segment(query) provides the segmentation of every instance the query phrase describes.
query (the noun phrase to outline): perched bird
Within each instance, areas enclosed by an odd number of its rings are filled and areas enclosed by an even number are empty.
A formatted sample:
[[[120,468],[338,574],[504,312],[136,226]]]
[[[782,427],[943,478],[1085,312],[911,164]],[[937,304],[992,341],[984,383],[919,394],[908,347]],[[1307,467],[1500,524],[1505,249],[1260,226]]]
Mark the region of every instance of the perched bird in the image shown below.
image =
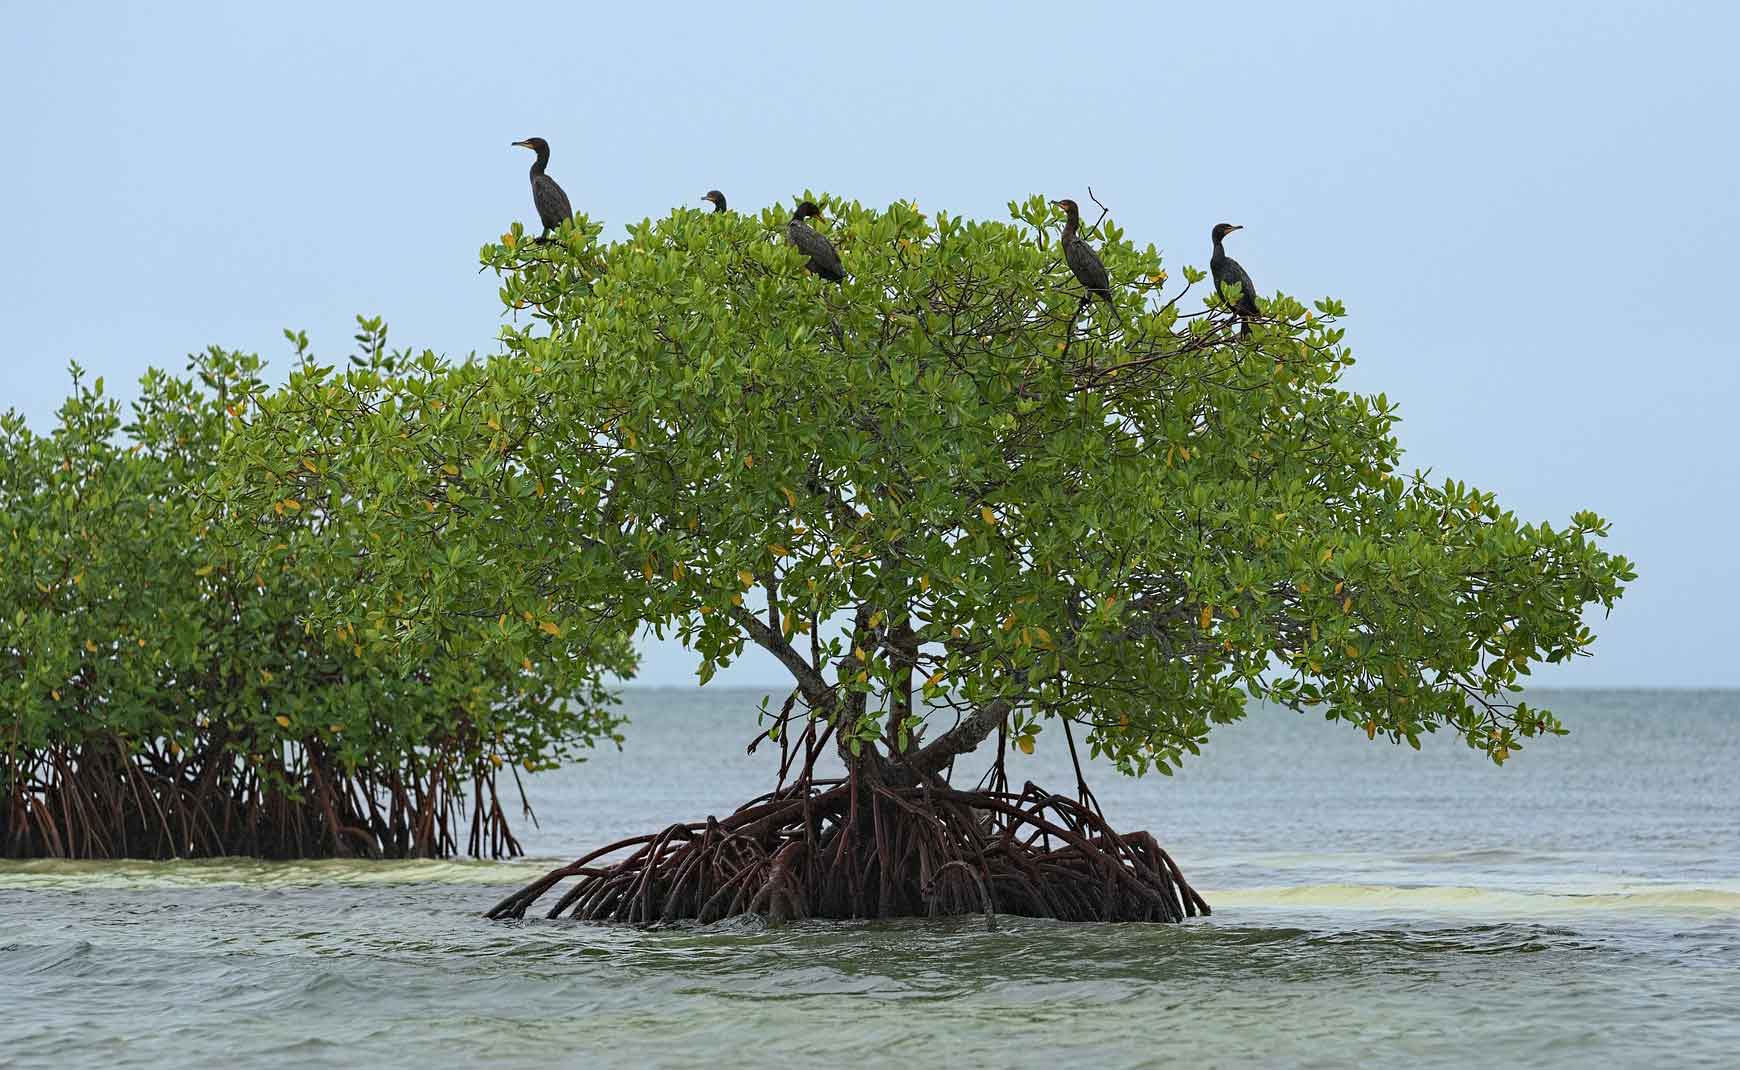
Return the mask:
[[[807,268],[829,281],[840,282],[846,278],[838,254],[830,242],[803,221],[809,217],[821,217],[821,210],[812,202],[806,200],[799,205],[788,225],[787,234],[789,242],[808,257]]]
[[[1226,255],[1222,244],[1225,236],[1243,227],[1226,223],[1219,223],[1212,230],[1213,251],[1210,262],[1212,277],[1218,292],[1230,302],[1242,321],[1241,334],[1250,334],[1250,318],[1261,315],[1256,301],[1254,284],[1246,271],[1237,261]],[[1232,303],[1224,288],[1237,284],[1240,290],[1237,301]]]
[[[572,217],[573,213],[567,196],[557,183],[545,173],[550,154],[549,144],[542,138],[534,137],[512,143],[516,146],[532,149],[536,154],[536,160],[529,171],[534,203],[544,230],[542,237],[547,238],[550,233]]]
[[[714,189],[707,192],[702,199],[712,204],[714,213],[724,213],[727,209],[727,204],[725,196],[721,191]]]
[[[1054,206],[1062,208],[1066,214],[1066,221],[1060,240],[1068,266],[1090,296],[1098,296],[1106,302],[1109,308],[1115,309],[1107,271],[1099,257],[1086,240],[1079,236],[1079,207],[1072,199],[1051,201]]]

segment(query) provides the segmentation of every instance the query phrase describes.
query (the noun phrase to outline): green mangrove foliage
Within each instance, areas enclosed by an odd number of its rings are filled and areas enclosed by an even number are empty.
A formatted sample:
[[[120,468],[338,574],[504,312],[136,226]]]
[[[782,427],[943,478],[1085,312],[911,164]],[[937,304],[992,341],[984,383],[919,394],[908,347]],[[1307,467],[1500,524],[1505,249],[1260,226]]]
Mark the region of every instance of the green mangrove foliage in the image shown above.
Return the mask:
[[[74,389],[50,435],[34,436],[15,413],[0,420],[0,665],[0,849],[6,856],[137,857],[248,854],[269,857],[509,854],[518,852],[497,787],[498,776],[549,767],[616,729],[601,674],[632,665],[623,636],[595,645],[588,660],[542,648],[395,645],[390,657],[367,621],[313,624],[301,610],[316,594],[362,570],[361,530],[333,503],[279,496],[257,516],[226,511],[206,491],[223,438],[262,390],[257,358],[214,350],[193,358],[190,379],[149,371],[125,428],[118,403],[74,368]],[[383,366],[385,331],[365,323],[363,367]]]
[[[835,724],[853,753],[901,754],[926,721],[930,741],[903,761],[928,773],[1000,730],[1026,749],[1047,722],[1072,723],[1130,772],[1169,768],[1255,698],[1306,709],[1397,742],[1448,728],[1499,762],[1560,722],[1511,696],[1531,664],[1587,653],[1586,607],[1611,607],[1632,569],[1597,546],[1605,522],[1581,512],[1563,526],[1523,523],[1478,489],[1403,472],[1392,402],[1338,387],[1350,363],[1338,302],[1271,297],[1249,341],[1230,335],[1220,299],[1192,314],[1179,301],[1202,273],[1169,290],[1160,256],[1106,223],[1100,231],[1124,315],[1084,305],[1048,234],[1057,221],[1041,198],[1010,204],[1010,222],[976,222],[897,203],[882,211],[828,200],[849,280],[837,287],[817,281],[776,234],[783,215],[678,211],[607,245],[583,218],[552,244],[530,244],[517,228],[482,251],[513,317],[500,358],[454,365],[426,356],[396,376],[303,365],[283,392],[261,397],[231,456],[233,507],[261,514],[283,499],[355,501],[356,540],[372,550],[348,572],[322,566],[321,623],[358,618],[413,652],[453,640],[517,653],[538,636],[603,635],[633,620],[680,635],[701,654],[703,679],[754,643],[784,664],[808,707]]]
[[[781,237],[786,214],[675,212],[608,244],[584,217],[537,243],[517,227],[481,252],[510,315],[501,356],[457,365],[426,355],[391,374],[302,363],[282,392],[257,394],[226,458],[228,508],[271,521],[284,501],[345,512],[350,538],[317,547],[310,617],[321,631],[357,627],[412,660],[452,644],[513,658],[544,643],[585,647],[635,624],[678,636],[700,655],[702,681],[755,645],[790,671],[794,696],[766,729],[786,750],[781,788],[723,821],[680,825],[624,843],[636,853],[601,870],[584,858],[502,902],[493,914],[514,917],[564,877],[582,878],[552,911],[601,918],[713,917],[742,910],[839,916],[992,908],[1062,917],[1173,919],[1206,908],[1150,836],[1113,834],[1081,782],[1077,798],[1006,790],[1005,757],[1051,729],[1132,773],[1170,770],[1255,699],[1279,703],[1397,742],[1447,729],[1500,762],[1560,722],[1515,696],[1531,664],[1587,654],[1586,609],[1613,605],[1632,569],[1597,545],[1605,523],[1585,512],[1561,526],[1523,523],[1480,490],[1403,471],[1391,401],[1341,389],[1348,351],[1338,302],[1270,297],[1243,339],[1219,296],[1192,312],[1181,301],[1205,274],[1188,266],[1173,286],[1158,254],[1107,222],[1097,228],[1118,300],[1089,305],[1057,250],[1053,210],[1034,196],[997,223],[823,199],[848,278],[838,285],[816,278]],[[964,793],[946,784],[954,760],[997,738],[988,790]],[[815,780],[814,758],[832,745],[848,764],[847,784]]]

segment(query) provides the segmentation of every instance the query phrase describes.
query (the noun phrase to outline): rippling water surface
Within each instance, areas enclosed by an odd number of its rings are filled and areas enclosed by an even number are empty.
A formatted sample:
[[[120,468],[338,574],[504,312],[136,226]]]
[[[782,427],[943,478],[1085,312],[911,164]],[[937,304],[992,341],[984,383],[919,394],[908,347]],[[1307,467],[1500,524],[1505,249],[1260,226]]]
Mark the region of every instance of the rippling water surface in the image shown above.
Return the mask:
[[[652,931],[559,922],[486,923],[478,914],[518,882],[590,846],[728,809],[769,786],[770,755],[743,756],[757,692],[629,692],[629,748],[529,783],[542,826],[524,829],[532,863],[0,863],[0,1065],[685,1066],[783,1065],[835,1060],[864,1065],[1287,1066],[1406,1065],[1734,1065],[1740,1034],[1740,692],[1542,692],[1574,735],[1534,746],[1500,770],[1448,739],[1428,740],[1422,753],[1366,742],[1359,732],[1266,708],[1216,734],[1204,755],[1177,777],[1127,781],[1101,770],[1095,785],[1115,825],[1154,830],[1217,912],[1183,926],[1062,925],[1005,917],[995,933],[972,921],[765,926],[755,921]],[[1046,746],[1012,770],[1012,779],[1067,786],[1067,757]]]

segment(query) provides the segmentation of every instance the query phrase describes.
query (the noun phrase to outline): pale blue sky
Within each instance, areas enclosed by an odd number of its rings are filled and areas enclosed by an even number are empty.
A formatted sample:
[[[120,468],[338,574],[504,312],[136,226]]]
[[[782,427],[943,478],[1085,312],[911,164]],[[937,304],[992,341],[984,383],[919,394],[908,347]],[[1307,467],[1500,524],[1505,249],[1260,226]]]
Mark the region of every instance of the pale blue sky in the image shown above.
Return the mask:
[[[1735,4],[1266,4],[911,4],[775,6],[551,5],[509,13],[474,5],[90,6],[0,3],[0,214],[0,400],[46,428],[74,357],[126,394],[140,371],[211,343],[256,350],[283,366],[282,327],[306,328],[327,354],[346,350],[355,312],[386,314],[397,342],[456,352],[491,349],[499,310],[492,278],[476,274],[477,247],[531,212],[520,138],[543,135],[555,146],[551,169],[578,208],[619,228],[719,186],[741,207],[757,207],[812,186],[877,204],[912,196],[924,207],[990,217],[1029,191],[1084,200],[1090,183],[1136,240],[1157,242],[1172,262],[1206,266],[1209,228],[1222,219],[1247,225],[1231,245],[1262,289],[1345,299],[1357,357],[1350,384],[1400,401],[1410,460],[1493,490],[1525,517],[1558,521],[1587,506],[1615,521],[1613,547],[1638,559],[1642,577],[1601,632],[1596,658],[1536,679],[1557,684],[1740,685],[1733,618],[1740,592],[1733,426],[1740,385],[1729,313],[1740,234],[1735,115],[1740,106]],[[683,684],[692,660],[671,646],[651,647],[641,682]],[[751,660],[724,679],[778,684],[777,668]]]

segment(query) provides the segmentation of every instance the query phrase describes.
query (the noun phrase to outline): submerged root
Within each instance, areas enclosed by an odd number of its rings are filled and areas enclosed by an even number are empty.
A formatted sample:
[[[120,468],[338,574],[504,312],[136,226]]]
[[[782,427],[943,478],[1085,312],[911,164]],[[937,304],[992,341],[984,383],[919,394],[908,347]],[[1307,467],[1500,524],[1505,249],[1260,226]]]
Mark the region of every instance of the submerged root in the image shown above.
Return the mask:
[[[1148,832],[1117,834],[1092,806],[1027,785],[1021,793],[834,783],[785,790],[751,802],[723,820],[671,825],[659,832],[613,843],[549,873],[504,899],[488,912],[490,919],[517,918],[565,881],[574,879],[547,911],[546,916],[648,923],[693,920],[705,923],[748,912],[774,920],[872,918],[1001,913],[1075,921],[1176,921],[1210,913],[1208,904],[1185,881],[1177,865]],[[633,853],[615,862],[600,862],[625,850]]]

